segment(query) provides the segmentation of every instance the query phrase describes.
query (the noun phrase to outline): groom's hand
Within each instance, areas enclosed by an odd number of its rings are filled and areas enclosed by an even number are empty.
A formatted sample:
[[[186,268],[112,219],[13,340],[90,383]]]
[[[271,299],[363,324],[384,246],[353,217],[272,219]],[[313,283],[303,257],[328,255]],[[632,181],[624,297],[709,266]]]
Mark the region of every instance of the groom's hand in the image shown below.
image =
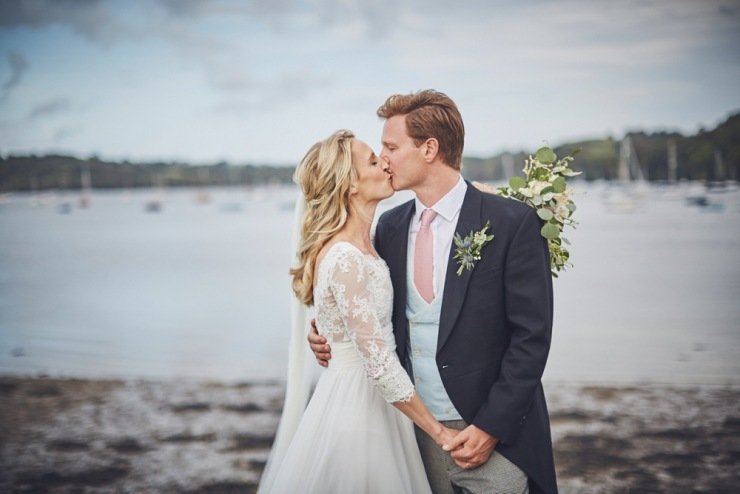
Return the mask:
[[[316,358],[318,363],[323,367],[328,367],[329,361],[331,358],[331,350],[326,339],[318,334],[315,319],[311,319],[311,329],[307,337],[310,347]]]
[[[449,452],[457,465],[464,469],[471,469],[479,466],[488,461],[498,441],[497,439],[481,429],[471,424],[460,432],[444,449]]]

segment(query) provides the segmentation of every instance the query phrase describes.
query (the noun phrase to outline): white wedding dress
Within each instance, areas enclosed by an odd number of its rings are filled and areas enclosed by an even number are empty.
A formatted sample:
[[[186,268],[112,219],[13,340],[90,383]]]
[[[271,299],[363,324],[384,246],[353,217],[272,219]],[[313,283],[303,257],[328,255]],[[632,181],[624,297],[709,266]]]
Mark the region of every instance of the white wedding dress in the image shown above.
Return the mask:
[[[388,268],[382,259],[363,253],[349,242],[338,242],[331,246],[318,267],[314,291],[317,327],[331,344],[332,354],[328,369],[323,372],[282,462],[270,467],[278,469],[271,476],[272,485],[260,485],[260,491],[279,494],[308,493],[426,493],[430,491],[416,441],[412,422],[389,403],[409,400],[415,389],[396,355],[391,319],[393,293]]]

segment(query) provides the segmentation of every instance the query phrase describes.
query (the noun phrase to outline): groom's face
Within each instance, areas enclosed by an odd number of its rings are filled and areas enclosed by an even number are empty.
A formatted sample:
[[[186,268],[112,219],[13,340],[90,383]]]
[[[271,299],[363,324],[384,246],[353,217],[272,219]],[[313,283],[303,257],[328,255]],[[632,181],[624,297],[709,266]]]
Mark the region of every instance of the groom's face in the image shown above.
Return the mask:
[[[393,190],[414,190],[423,180],[426,174],[426,164],[422,147],[416,145],[414,141],[408,134],[406,128],[405,115],[396,115],[386,120],[383,129],[381,158],[388,164]]]

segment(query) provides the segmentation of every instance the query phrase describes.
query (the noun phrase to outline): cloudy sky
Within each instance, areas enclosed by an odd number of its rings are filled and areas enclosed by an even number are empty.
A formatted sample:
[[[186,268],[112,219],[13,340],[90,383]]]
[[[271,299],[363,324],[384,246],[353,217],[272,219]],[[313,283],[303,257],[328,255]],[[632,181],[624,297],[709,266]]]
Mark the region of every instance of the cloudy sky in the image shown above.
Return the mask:
[[[457,101],[466,123],[466,156],[488,156],[504,150],[535,150],[544,140],[554,145],[566,140],[611,135],[618,138],[627,130],[674,129],[689,133],[701,127],[712,127],[740,109],[740,0],[591,1],[581,0],[542,1],[342,0],[153,0],[136,2],[85,0],[2,0],[0,12],[0,154],[60,152],[129,160],[174,159],[198,163],[216,162],[294,164],[312,143],[339,128],[349,128],[377,148],[382,125],[374,112],[389,94],[428,88],[440,89]]]

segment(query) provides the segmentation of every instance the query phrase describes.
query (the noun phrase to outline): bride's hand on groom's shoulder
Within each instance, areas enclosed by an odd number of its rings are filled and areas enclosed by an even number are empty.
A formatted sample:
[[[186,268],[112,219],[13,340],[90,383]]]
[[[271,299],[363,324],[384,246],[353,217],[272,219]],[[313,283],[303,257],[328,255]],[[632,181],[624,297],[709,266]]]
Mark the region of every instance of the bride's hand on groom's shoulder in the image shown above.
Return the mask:
[[[327,340],[322,336],[318,334],[316,323],[315,319],[311,319],[311,329],[307,336],[308,343],[319,365],[323,367],[328,367],[329,361],[331,358],[331,352],[330,345],[327,344]]]

